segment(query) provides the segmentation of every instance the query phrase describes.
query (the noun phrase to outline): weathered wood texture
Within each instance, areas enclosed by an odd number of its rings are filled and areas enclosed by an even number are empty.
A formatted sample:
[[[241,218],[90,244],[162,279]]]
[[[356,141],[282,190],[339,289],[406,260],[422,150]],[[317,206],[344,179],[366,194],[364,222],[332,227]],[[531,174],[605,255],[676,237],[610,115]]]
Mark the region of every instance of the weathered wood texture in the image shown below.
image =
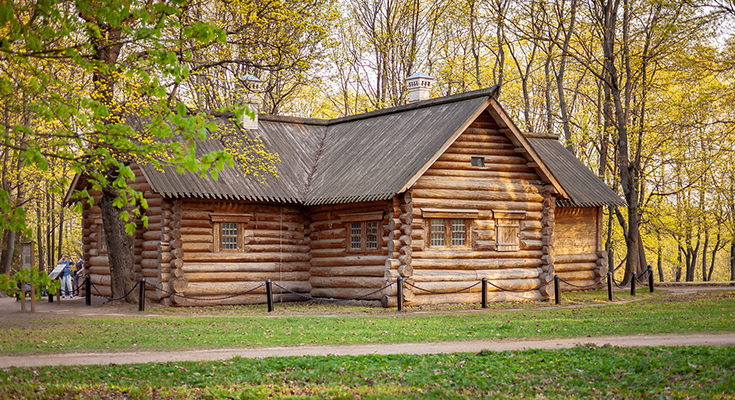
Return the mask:
[[[310,266],[309,239],[305,234],[304,210],[300,207],[256,204],[240,202],[185,200],[178,206],[175,201],[171,211],[171,222],[170,255],[161,257],[163,271],[166,260],[170,259],[170,288],[178,294],[203,300],[193,300],[178,296],[170,296],[170,303],[177,306],[194,306],[220,304],[239,304],[266,303],[264,287],[246,295],[218,300],[211,299],[240,294],[258,286],[268,279],[292,291],[308,295],[312,290],[309,271]],[[232,250],[222,249],[221,224],[230,221],[238,224],[237,249]],[[285,293],[283,297],[284,301],[298,300],[297,296]],[[281,289],[274,286],[274,293],[280,298]]]
[[[556,209],[555,244],[555,264],[556,272],[562,280],[567,281],[572,285],[561,282],[560,291],[576,291],[593,289],[603,287],[608,265],[606,252],[601,251],[601,244],[600,235],[602,228],[600,219],[601,209],[589,207],[565,207]]]
[[[391,222],[392,210],[391,202],[382,201],[310,207],[309,225],[307,229],[309,233],[311,261],[310,280],[312,287],[311,296],[317,297],[347,299],[364,295],[382,287],[387,268],[386,261],[389,257],[389,249],[392,245],[388,227]],[[354,250],[350,249],[350,224],[365,222],[378,222],[378,241],[376,249]],[[361,299],[366,300],[379,300],[382,294],[376,293]]]
[[[527,300],[548,298],[546,283],[551,282],[553,274],[552,243],[554,197],[544,184],[522,152],[516,151],[517,146],[487,113],[483,113],[457,139],[418,180],[408,193],[400,198],[394,216],[409,227],[392,231],[394,239],[407,234],[411,240],[407,243],[400,243],[399,252],[394,255],[396,270],[403,267],[404,278],[418,287],[436,292],[451,292],[470,286],[484,277],[500,287],[515,290],[531,290],[527,292],[504,292],[489,286],[489,301]],[[465,246],[432,247],[429,238],[430,218],[423,218],[423,209],[438,210],[447,209],[455,212],[471,210],[478,215],[472,219]],[[480,302],[480,285],[456,294],[435,294],[408,286],[406,303],[410,305]],[[524,217],[517,222],[518,249],[513,251],[498,251],[498,221],[493,212],[502,210],[525,212]],[[383,304],[387,306],[394,304],[396,292],[394,287],[384,293]],[[482,158],[484,165],[473,165],[472,158]],[[410,258],[410,267],[402,261]]]

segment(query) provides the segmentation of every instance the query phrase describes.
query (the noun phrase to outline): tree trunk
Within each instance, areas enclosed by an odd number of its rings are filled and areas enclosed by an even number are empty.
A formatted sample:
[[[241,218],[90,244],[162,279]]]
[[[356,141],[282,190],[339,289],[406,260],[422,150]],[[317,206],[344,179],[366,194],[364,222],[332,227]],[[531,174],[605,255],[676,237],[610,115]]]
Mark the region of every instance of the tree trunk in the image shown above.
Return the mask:
[[[711,260],[711,264],[707,275],[707,281],[711,281],[711,278],[713,271],[715,265],[716,255],[720,247],[721,241],[721,231],[720,233],[719,230],[716,238],[716,242],[712,252]]]
[[[55,265],[55,260],[53,260],[53,246],[51,238],[52,234],[52,226],[50,204],[50,194],[47,180],[46,185],[46,227],[47,225],[46,237],[48,264],[51,265]]]
[[[731,244],[730,259],[730,279],[731,281],[735,281],[735,236],[733,236]]]
[[[6,242],[5,246],[5,250],[3,253],[3,260],[2,273],[6,275],[10,273],[14,256],[16,240],[16,232],[12,230],[8,230],[6,235],[4,235],[4,239]]]
[[[36,203],[37,217],[38,224],[37,225],[37,244],[36,242],[38,253],[38,271],[46,271],[46,264],[44,258],[43,233],[42,223],[40,223],[42,220],[41,204],[37,199]]]
[[[115,192],[109,188],[103,188],[103,195],[99,202],[102,213],[103,225],[106,236],[109,263],[110,267],[112,297],[117,298],[121,297],[132,289],[135,283],[133,243],[133,237],[125,233],[125,222],[119,218],[122,210],[114,206],[113,203],[117,196]],[[135,293],[130,293],[126,298],[127,303],[137,303],[137,297]]]
[[[658,239],[657,256],[657,267],[659,278],[659,282],[664,282],[664,275],[662,267],[662,245],[660,236],[660,232],[657,232]]]
[[[704,231],[705,239],[703,248],[702,259],[702,281],[705,282],[708,280],[707,277],[707,253],[709,242],[709,233],[708,228],[705,228],[705,233]]]
[[[59,220],[58,247],[58,256],[56,256],[60,259],[63,253],[63,245],[64,223],[64,208],[65,208],[63,204],[61,204],[60,211]],[[63,203],[63,198],[62,201]]]

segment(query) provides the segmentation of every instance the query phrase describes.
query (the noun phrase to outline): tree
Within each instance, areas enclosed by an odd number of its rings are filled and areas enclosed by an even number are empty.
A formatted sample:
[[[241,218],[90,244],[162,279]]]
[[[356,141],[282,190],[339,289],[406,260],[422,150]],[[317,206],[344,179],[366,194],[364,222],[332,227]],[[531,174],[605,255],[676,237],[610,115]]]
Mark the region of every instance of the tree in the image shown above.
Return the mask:
[[[154,0],[143,3],[126,0],[99,2],[85,0],[32,2],[19,0],[0,4],[0,66],[4,73],[0,78],[0,93],[10,114],[19,115],[27,111],[27,123],[15,121],[5,124],[2,132],[3,146],[18,155],[25,163],[46,171],[51,160],[66,164],[71,171],[87,176],[92,189],[102,192],[103,221],[108,243],[113,296],[122,296],[132,287],[133,261],[130,236],[135,228],[134,218],[141,218],[141,210],[147,207],[142,195],[127,187],[126,181],[133,178],[129,163],[147,163],[155,166],[172,165],[180,171],[187,170],[215,176],[218,169],[234,167],[233,156],[223,149],[197,157],[195,152],[198,141],[206,140],[216,128],[206,113],[189,114],[185,103],[176,94],[176,88],[190,75],[186,62],[192,58],[193,50],[225,38],[225,32],[208,22],[185,20],[182,10],[188,5],[184,0]],[[23,209],[14,205],[8,191],[1,190],[0,205],[4,216],[0,228],[25,229],[26,223]],[[126,123],[128,115],[140,115],[142,123],[136,129]],[[61,194],[70,181],[62,177],[53,190]],[[266,163],[257,165],[266,169],[276,159],[266,152],[261,152]],[[234,106],[235,118],[241,118],[246,108]],[[23,142],[10,140],[21,134],[26,136]],[[90,200],[89,192],[85,189],[78,194]],[[35,99],[30,105],[22,102],[25,97]],[[247,146],[260,146],[256,141]],[[135,301],[132,294],[127,301]]]

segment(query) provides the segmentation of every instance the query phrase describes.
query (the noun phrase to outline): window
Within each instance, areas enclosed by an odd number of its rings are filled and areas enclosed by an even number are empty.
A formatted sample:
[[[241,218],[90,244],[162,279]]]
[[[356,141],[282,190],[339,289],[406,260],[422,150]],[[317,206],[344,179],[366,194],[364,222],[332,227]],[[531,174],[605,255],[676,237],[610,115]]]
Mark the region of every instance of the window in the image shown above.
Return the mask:
[[[223,214],[211,213],[210,218],[213,228],[213,245],[211,251],[218,252],[224,251],[229,252],[246,252],[245,245],[247,241],[245,230],[247,224],[250,220],[251,214]]]
[[[493,214],[496,221],[496,247],[497,251],[501,252],[516,251],[520,250],[520,221],[525,218],[525,212],[521,211],[493,211]]]
[[[238,246],[238,223],[221,223],[221,250],[237,250]]]
[[[430,226],[430,247],[467,247],[467,240],[468,220],[459,218],[446,218],[444,219],[430,219],[429,228]]]
[[[360,222],[352,222],[349,224],[350,236],[350,250],[357,252],[365,252],[377,250],[379,247],[379,240],[378,231],[379,223],[376,221],[362,221]]]
[[[484,157],[472,157],[471,160],[471,165],[477,167],[482,167],[486,166],[484,164],[485,160]]]
[[[379,252],[381,248],[381,222],[385,215],[383,210],[365,212],[340,214],[339,218],[344,224],[348,237],[347,250],[354,253]]]

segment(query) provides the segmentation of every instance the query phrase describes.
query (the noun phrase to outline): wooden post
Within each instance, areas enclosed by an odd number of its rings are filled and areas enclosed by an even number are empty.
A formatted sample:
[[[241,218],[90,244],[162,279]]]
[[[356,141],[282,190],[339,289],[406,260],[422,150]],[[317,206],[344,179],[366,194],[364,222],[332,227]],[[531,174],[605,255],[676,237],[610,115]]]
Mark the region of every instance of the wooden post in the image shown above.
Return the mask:
[[[612,272],[608,272],[607,275],[608,298],[609,301],[613,301],[613,292],[612,283],[613,285],[612,279],[613,275]]]
[[[86,306],[91,306],[91,279],[90,275],[85,275],[85,298]]]
[[[558,275],[554,275],[554,282],[555,300],[555,304],[558,305],[560,304],[560,296],[559,281],[559,277]]]
[[[146,282],[145,278],[141,278],[139,282],[139,311],[145,311],[145,286]]]
[[[403,278],[399,276],[397,279],[397,309],[398,311],[402,311],[403,307]]]
[[[267,280],[266,281],[266,292],[267,298],[268,312],[272,312],[274,308],[273,304],[272,293],[272,283],[270,279],[269,279]]]
[[[635,272],[633,272],[631,276],[631,296],[635,296],[635,286],[637,278]]]
[[[653,270],[651,265],[648,265],[649,289],[651,294],[652,293],[654,292],[654,285]]]
[[[482,281],[482,308],[487,308],[487,278],[483,276]]]

